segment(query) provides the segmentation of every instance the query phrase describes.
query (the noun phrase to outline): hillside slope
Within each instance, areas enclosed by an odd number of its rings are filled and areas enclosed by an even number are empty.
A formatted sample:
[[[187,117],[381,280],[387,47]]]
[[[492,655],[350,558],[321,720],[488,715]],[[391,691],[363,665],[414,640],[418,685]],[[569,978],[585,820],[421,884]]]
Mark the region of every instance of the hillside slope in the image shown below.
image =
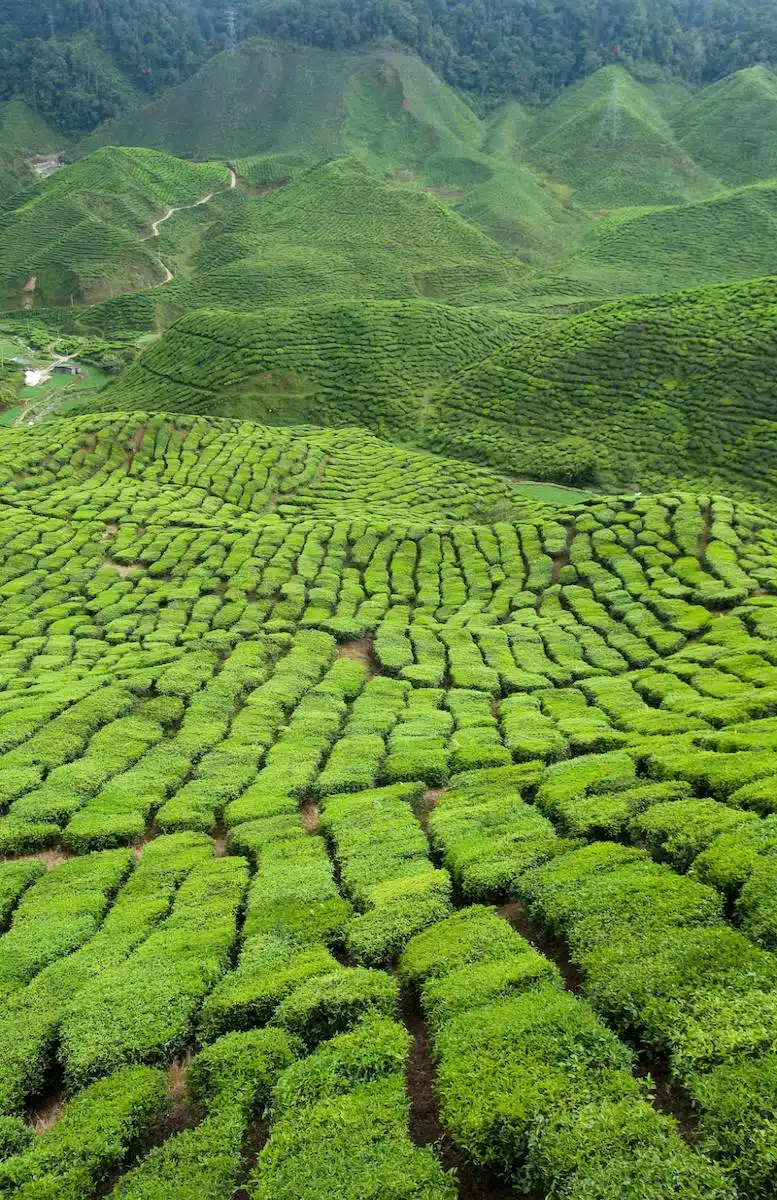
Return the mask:
[[[717,183],[695,163],[689,153],[678,146],[667,120],[647,87],[639,84],[621,67],[607,67],[563,92],[554,102],[540,112],[528,131],[526,151],[529,161],[545,170],[552,178],[569,184],[582,204],[598,209],[633,204],[667,204],[710,195]]]
[[[501,246],[428,193],[386,181],[354,158],[337,159],[302,172],[286,186],[254,198],[237,189],[219,198],[199,219],[215,218],[201,233],[187,274],[159,291],[157,302],[164,313],[164,323],[197,307],[263,308],[269,305],[318,304],[352,298],[455,298],[459,302],[510,297],[522,266]]]
[[[774,409],[773,361],[777,347],[777,283],[769,279],[607,304],[580,315],[556,317],[441,308],[435,305],[365,304],[268,312],[244,317],[226,312],[195,314],[176,325],[99,398],[99,407],[131,407],[143,400],[147,407],[285,422],[356,424],[450,455],[492,466],[513,475],[571,483],[650,487],[693,481],[701,488],[722,487],[771,499],[777,497],[777,420]]]
[[[466,103],[418,58],[396,50],[330,51],[257,39],[210,60],[196,75],[150,104],[99,128],[82,143],[83,152],[105,144],[144,145],[195,158],[231,156],[250,183],[260,185],[288,175],[283,163],[314,164],[331,157],[354,156],[381,174],[441,190],[452,207],[464,203],[464,213],[496,236],[503,236],[529,254],[571,235],[580,221],[540,182],[503,137],[495,136]]]
[[[98,300],[120,290],[132,290],[164,280],[165,273],[152,245],[140,241],[150,234],[150,221],[173,203],[191,203],[208,192],[228,185],[228,171],[223,165],[186,163],[154,150],[108,147],[66,168],[24,192],[15,206],[0,216],[0,300],[9,308],[19,307],[22,293],[31,277],[35,279],[34,294],[40,302],[51,305]]]
[[[766,67],[756,66],[738,72],[713,84],[694,95],[676,114],[673,123],[680,145],[710,172],[731,186],[777,176],[777,144],[775,140],[775,127],[777,123],[777,75]]]
[[[777,280],[766,279],[735,285],[711,287],[604,305],[578,316],[547,320],[444,389],[430,402],[436,413],[426,444],[440,452],[457,454],[518,474],[537,472],[568,480],[595,478],[653,488],[690,480],[703,489],[714,486],[771,498],[777,497],[777,416],[774,405],[774,360],[777,349]]]
[[[48,125],[41,116],[18,98],[0,104],[0,209],[25,186],[34,182],[34,176],[25,164],[25,160],[36,155],[65,149],[65,139]]]
[[[359,424],[411,437],[424,421],[422,397],[472,364],[485,358],[532,323],[533,319],[498,311],[449,307],[421,301],[365,301],[292,308],[270,308],[260,313],[240,315],[223,311],[199,311],[182,318],[91,405],[103,409],[133,409],[142,397],[147,409],[238,417],[266,423]]]
[[[86,150],[110,143],[146,145],[175,154],[202,158],[230,155],[236,158],[274,151],[303,151],[310,162],[349,152],[361,144],[367,152],[389,160],[398,155],[413,160],[456,142],[477,146],[480,125],[471,109],[418,59],[391,51],[352,52],[324,50],[257,39],[239,44],[235,52],[216,55],[198,73],[152,102],[99,128],[82,143]]]
[[[709,200],[673,206],[616,210],[598,223],[583,237],[573,256],[564,265],[568,274],[611,292],[655,292],[680,286],[739,280],[764,275],[777,275],[777,180],[720,193]]]

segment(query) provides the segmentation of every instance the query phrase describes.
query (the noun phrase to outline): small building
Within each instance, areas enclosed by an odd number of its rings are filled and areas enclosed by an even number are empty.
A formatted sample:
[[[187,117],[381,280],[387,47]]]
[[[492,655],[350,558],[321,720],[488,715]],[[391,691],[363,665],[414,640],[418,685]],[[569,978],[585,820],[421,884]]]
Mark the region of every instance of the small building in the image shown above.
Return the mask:
[[[68,375],[76,377],[82,377],[86,375],[86,371],[78,365],[68,362],[55,364],[52,369],[52,373],[56,375]]]

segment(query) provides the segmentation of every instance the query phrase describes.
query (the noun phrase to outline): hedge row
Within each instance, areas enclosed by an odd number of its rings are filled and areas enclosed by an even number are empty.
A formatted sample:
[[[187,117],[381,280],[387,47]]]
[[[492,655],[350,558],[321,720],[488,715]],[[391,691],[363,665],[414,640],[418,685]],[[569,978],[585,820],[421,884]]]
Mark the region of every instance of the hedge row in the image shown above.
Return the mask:
[[[734,1197],[724,1173],[686,1146],[674,1121],[650,1106],[647,1083],[634,1078],[632,1053],[607,1029],[586,1002],[563,990],[559,972],[490,909],[466,908],[411,940],[402,958],[399,973],[418,993],[432,1031],[442,1118],[455,1142],[471,1160],[499,1174],[520,1192],[535,1189],[560,1197],[594,1196],[645,1197]]]
[[[100,928],[78,948],[47,964],[25,987],[17,989],[7,1000],[0,1024],[0,1113],[14,1112],[42,1088],[55,1056],[56,1039],[61,1024],[69,1012],[78,1013],[82,1000],[90,997],[93,988],[108,972],[115,971],[147,940],[167,917],[178,890],[191,871],[211,858],[212,848],[208,840],[199,835],[184,834],[158,838],[147,845],[142,857],[119,891]],[[88,869],[93,859],[117,863],[125,859],[124,852],[109,852],[68,863],[68,867]],[[58,868],[40,882],[56,879]],[[114,1008],[113,1021],[120,1020],[121,1014]]]
[[[343,890],[360,914],[349,922],[345,931],[345,946],[354,961],[371,966],[385,966],[394,961],[412,934],[444,917],[450,910],[450,881],[447,872],[435,870],[429,859],[425,837],[412,810],[424,804],[424,784],[409,783],[326,798],[320,825],[331,846]]]

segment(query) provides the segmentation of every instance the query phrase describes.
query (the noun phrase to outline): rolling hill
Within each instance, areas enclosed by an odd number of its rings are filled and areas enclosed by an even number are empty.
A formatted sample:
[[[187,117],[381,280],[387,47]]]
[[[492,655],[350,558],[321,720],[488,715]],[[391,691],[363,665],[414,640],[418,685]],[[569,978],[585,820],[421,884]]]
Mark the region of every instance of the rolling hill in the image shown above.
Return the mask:
[[[721,193],[708,200],[670,206],[615,210],[586,233],[564,266],[569,275],[610,292],[659,292],[671,287],[739,280],[777,273],[777,181],[773,180]]]
[[[774,128],[777,117],[777,75],[766,67],[756,66],[738,72],[713,84],[697,93],[676,114],[673,124],[681,146],[711,173],[731,186],[777,176],[777,150],[774,139]]]
[[[149,409],[237,417],[272,424],[362,425],[413,440],[423,416],[423,397],[471,365],[487,357],[538,320],[503,311],[457,308],[421,301],[363,301],[292,308],[273,307],[259,313],[240,315],[224,311],[199,311],[181,319],[99,398],[99,407],[132,409],[142,394]]]
[[[650,88],[639,84],[620,67],[606,67],[565,91],[533,120],[527,135],[527,159],[552,177],[571,186],[577,199],[591,209],[607,209],[632,204],[669,204],[710,195],[719,185],[678,145],[660,102],[653,98]]]
[[[227,312],[196,314],[179,322],[98,399],[98,406],[132,408],[141,401],[160,410],[238,416],[276,423],[356,424],[441,453],[489,465],[512,475],[615,486],[674,486],[688,480],[703,489],[723,487],[767,499],[777,497],[777,425],[773,405],[773,362],[777,340],[777,284],[770,279],[603,305],[583,314],[561,317],[514,315],[496,310],[456,310],[439,306],[392,304],[299,308],[241,317]]]
[[[166,325],[191,309],[218,306],[247,310],[279,305],[332,303],[350,298],[439,298],[457,303],[496,302],[514,295],[516,282],[527,268],[507,250],[428,192],[384,180],[355,158],[337,159],[297,172],[290,183],[255,197],[239,187],[214,197],[212,202],[163,225],[155,248],[164,262],[176,263],[180,236],[189,248],[176,279],[151,295],[152,324]],[[100,329],[104,314],[97,310],[83,315]]]
[[[217,54],[195,75],[154,101],[99,128],[82,143],[85,151],[106,144],[144,144],[180,156],[204,158],[227,155],[236,158],[258,153],[303,151],[311,162],[361,149],[382,162],[407,158],[407,166],[456,146],[477,146],[480,125],[471,108],[414,56],[390,51],[340,52],[256,39],[241,43],[234,53]]]
[[[228,171],[222,164],[190,164],[155,151],[109,147],[92,154],[23,192],[17,203],[0,217],[0,298],[7,307],[18,307],[25,288],[45,305],[97,301],[117,291],[131,291],[165,280],[165,270],[151,245],[140,240],[150,234],[150,221],[174,203],[185,204],[197,200],[209,191],[228,186]]]
[[[226,8],[207,0],[145,0],[139,5],[8,2],[0,13],[0,93],[18,71],[68,129],[119,109],[52,178],[17,191],[30,148],[58,137],[17,99],[0,108],[0,335],[0,679],[0,1198],[13,1200],[774,1200],[777,1122],[777,201],[773,76],[759,67],[693,93],[652,59],[699,82],[768,49],[772,18],[752,0],[714,7],[540,5],[273,0]],[[397,43],[374,41],[398,27],[462,92]],[[236,36],[269,28],[294,42]]]
[[[197,74],[152,103],[101,127],[80,144],[84,153],[104,144],[144,145],[195,158],[232,156],[249,182],[260,186],[288,177],[288,164],[313,164],[332,157],[352,156],[380,174],[439,190],[447,202],[495,236],[502,236],[528,256],[572,236],[581,222],[520,160],[511,138],[491,132],[500,125],[498,114],[486,125],[462,99],[415,56],[394,50],[380,49],[351,52],[326,51],[257,39],[210,60]],[[511,106],[507,106],[506,124],[511,125]]]

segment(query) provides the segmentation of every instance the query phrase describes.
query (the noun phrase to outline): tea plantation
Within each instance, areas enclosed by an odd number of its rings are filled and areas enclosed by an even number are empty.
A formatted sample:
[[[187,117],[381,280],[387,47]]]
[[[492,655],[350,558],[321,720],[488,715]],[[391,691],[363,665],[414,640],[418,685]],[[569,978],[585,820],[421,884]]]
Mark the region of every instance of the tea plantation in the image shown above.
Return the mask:
[[[59,1200],[775,1200],[777,1193],[777,187],[777,77],[764,65],[699,88],[610,59],[543,105],[454,91],[397,42],[354,49],[344,28],[339,49],[255,39],[228,48],[73,145],[16,98],[0,111],[0,1199]],[[34,184],[28,176],[46,147],[68,163]]]
[[[777,521],[753,504],[681,491],[541,505],[489,470],[389,444],[360,429],[276,428],[199,416],[123,413],[67,418],[0,432],[2,559],[0,591],[0,894],[2,898],[0,1068],[3,1144],[0,1191],[11,1196],[262,1197],[456,1196],[469,1178],[509,1182],[516,1195],[730,1198],[772,1196],[777,1024],[777,834]],[[434,1134],[417,1135],[419,1063],[407,1050],[426,1026],[436,1101]]]

